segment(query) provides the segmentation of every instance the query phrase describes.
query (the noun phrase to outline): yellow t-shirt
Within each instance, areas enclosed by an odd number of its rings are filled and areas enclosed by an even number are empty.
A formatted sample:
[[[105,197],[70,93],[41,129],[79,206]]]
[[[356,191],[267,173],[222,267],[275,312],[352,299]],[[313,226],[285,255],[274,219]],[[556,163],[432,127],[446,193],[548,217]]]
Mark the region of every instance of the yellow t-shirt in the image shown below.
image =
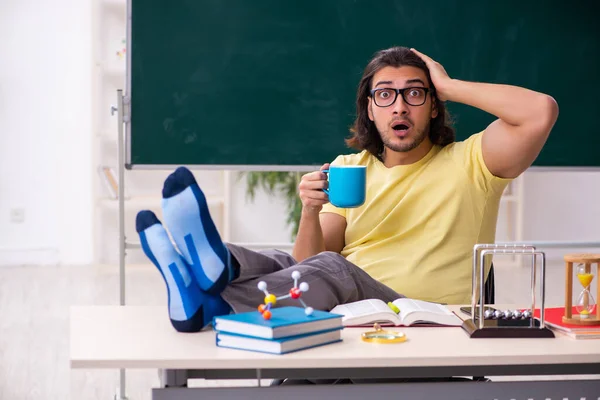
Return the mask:
[[[408,297],[451,304],[469,304],[471,299],[472,257],[473,246],[478,243],[494,243],[497,217],[501,195],[510,180],[496,177],[488,170],[483,160],[481,146],[482,133],[477,133],[465,141],[453,143],[444,147],[434,146],[428,154],[416,163],[387,168],[375,157],[366,151],[356,154],[338,156],[331,165],[367,165],[366,202],[358,208],[339,209],[327,202],[322,212],[333,212],[346,218],[345,245],[341,254],[377,280]]]

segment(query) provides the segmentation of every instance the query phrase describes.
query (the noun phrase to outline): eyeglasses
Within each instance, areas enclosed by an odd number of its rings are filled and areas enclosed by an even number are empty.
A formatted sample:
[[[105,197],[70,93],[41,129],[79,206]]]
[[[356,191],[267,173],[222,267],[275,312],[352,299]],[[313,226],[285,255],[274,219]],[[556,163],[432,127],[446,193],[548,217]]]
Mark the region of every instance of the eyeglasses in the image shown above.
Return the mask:
[[[398,94],[402,94],[403,101],[412,106],[420,106],[424,104],[426,100],[428,92],[433,94],[434,89],[423,87],[408,87],[400,89],[390,88],[378,88],[370,91],[372,97],[376,105],[380,107],[388,107],[395,103]]]

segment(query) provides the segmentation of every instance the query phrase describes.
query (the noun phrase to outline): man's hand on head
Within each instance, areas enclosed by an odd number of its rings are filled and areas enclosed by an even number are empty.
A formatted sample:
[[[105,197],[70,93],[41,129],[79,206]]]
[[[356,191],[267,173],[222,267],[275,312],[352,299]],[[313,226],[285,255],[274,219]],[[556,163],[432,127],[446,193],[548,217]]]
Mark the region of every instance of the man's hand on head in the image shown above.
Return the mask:
[[[425,63],[429,70],[432,82],[435,87],[438,99],[442,101],[450,100],[450,91],[453,81],[449,76],[442,65],[426,55],[412,48],[411,51],[421,58]]]
[[[415,50],[410,49],[424,61],[430,72],[431,79],[436,88],[438,98],[443,101],[448,100],[477,108],[497,117],[484,131],[482,138],[482,152],[484,163],[493,176],[503,178],[515,178],[532,165],[546,141],[558,117],[558,105],[552,96],[512,85],[471,82],[450,78],[442,66],[427,56]]]

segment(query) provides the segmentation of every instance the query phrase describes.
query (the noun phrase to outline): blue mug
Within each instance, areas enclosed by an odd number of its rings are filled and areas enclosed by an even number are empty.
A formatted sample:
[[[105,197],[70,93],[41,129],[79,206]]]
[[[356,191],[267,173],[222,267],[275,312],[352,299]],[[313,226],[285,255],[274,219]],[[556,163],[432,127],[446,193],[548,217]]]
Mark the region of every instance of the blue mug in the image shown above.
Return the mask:
[[[357,165],[355,166],[332,166],[327,170],[321,171],[329,175],[329,189],[323,189],[328,196],[331,204],[340,208],[352,208],[361,206],[365,202],[366,192],[366,166]]]

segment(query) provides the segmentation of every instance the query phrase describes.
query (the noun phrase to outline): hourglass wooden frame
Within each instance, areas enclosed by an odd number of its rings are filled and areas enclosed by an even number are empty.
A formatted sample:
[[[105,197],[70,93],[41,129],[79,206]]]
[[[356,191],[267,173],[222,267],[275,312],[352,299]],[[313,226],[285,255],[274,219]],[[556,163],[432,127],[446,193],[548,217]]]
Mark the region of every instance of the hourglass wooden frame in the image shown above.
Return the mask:
[[[598,268],[600,265],[600,254],[569,254],[564,256],[564,259],[566,263],[565,310],[564,315],[562,319],[563,323],[578,325],[600,325],[600,308],[596,303],[596,310],[595,314],[590,315],[586,318],[582,319],[577,315],[572,314],[573,303],[573,264],[584,264],[586,273],[592,273],[592,264],[596,264],[596,273],[599,272]],[[600,296],[600,284],[596,281],[597,288],[596,293],[596,302]]]

